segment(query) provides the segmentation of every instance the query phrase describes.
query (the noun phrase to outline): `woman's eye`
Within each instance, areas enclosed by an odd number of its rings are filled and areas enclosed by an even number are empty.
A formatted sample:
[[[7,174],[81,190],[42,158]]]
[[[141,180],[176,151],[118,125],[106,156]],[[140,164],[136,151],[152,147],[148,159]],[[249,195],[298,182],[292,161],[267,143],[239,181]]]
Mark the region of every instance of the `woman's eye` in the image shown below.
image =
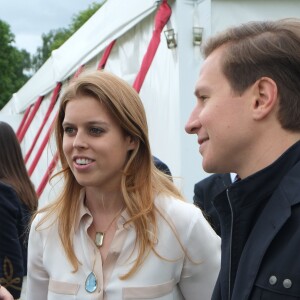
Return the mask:
[[[103,133],[105,131],[101,128],[94,127],[90,128],[90,133],[93,135],[99,135]]]
[[[75,129],[71,127],[65,127],[63,128],[64,132],[65,133],[69,135],[73,134],[75,131]]]

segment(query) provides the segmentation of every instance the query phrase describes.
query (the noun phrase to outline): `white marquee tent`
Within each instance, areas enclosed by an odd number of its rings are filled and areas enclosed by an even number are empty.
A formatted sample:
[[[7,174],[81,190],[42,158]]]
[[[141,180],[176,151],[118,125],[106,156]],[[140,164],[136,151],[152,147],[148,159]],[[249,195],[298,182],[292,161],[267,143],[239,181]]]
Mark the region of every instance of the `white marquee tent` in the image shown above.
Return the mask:
[[[201,159],[195,137],[187,135],[184,130],[184,125],[195,103],[194,87],[202,62],[199,43],[194,44],[193,27],[202,27],[203,41],[210,35],[231,25],[254,20],[278,19],[285,17],[300,17],[300,1],[296,0],[201,0],[169,0],[168,3],[172,10],[171,17],[161,33],[161,41],[141,89],[140,94],[146,110],[149,124],[152,152],[169,166],[173,175],[177,177],[176,182],[182,189],[188,200],[192,201],[194,183],[208,175],[201,169]],[[108,0],[95,14],[92,18],[58,49],[54,51],[49,59],[27,83],[16,93],[0,113],[0,119],[8,122],[17,130],[22,126],[29,125],[21,144],[23,152],[27,158],[26,165],[31,171],[31,178],[38,190],[55,153],[55,148],[52,138],[48,141],[46,137],[55,116],[58,102],[53,95],[55,89],[64,88],[67,80],[82,66],[86,69],[96,69],[107,47],[116,40],[108,58],[105,68],[133,84],[138,73],[153,33],[155,17],[162,1],[148,0]],[[49,202],[55,195],[60,183],[54,183],[54,185],[47,184],[45,189],[41,188],[41,203]],[[164,31],[174,29],[177,47],[169,49]],[[53,110],[49,109],[52,98]],[[39,108],[36,103],[41,100]],[[32,122],[27,121],[32,117]],[[41,133],[37,136],[39,129]]]

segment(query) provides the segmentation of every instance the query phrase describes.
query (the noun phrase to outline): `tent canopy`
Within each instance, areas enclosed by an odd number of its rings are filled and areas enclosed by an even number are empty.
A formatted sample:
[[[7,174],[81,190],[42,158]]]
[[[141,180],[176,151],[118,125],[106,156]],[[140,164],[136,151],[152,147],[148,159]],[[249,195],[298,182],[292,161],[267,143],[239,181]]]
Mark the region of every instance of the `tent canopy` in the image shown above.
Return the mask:
[[[194,184],[208,175],[201,169],[201,159],[195,137],[187,135],[184,131],[184,126],[195,103],[194,87],[202,62],[199,45],[193,43],[193,26],[202,27],[204,41],[211,35],[229,26],[252,20],[277,19],[287,17],[300,17],[300,1],[296,0],[281,1],[277,0],[188,0],[182,1],[168,0],[173,13],[164,30],[174,29],[177,48],[168,49],[165,33],[161,33],[161,41],[140,92],[148,120],[150,142],[153,154],[165,162],[175,177],[175,181],[182,190],[188,201],[192,201]],[[38,71],[12,98],[0,113],[0,119],[10,122],[17,130],[26,110],[43,95],[43,100],[27,130],[21,145],[25,157],[32,147],[32,152],[25,165],[30,169],[37,155],[41,154],[37,164],[31,176],[33,183],[38,187],[49,166],[56,151],[53,139],[47,140],[47,146],[41,150],[50,127],[55,117],[59,101],[54,101],[53,91],[61,82],[63,90],[69,78],[83,65],[85,69],[96,69],[105,50],[112,41],[117,40],[109,56],[105,68],[132,84],[139,71],[154,29],[154,19],[158,8],[162,1],[148,0],[108,0],[77,32],[58,49],[54,51],[49,59]],[[48,184],[41,196],[42,203],[50,201],[59,189],[59,181],[53,180],[54,186]],[[33,147],[33,142],[40,127],[42,131]],[[52,99],[53,110],[48,110]],[[34,110],[32,106],[28,115]],[[49,116],[45,119],[47,112]]]

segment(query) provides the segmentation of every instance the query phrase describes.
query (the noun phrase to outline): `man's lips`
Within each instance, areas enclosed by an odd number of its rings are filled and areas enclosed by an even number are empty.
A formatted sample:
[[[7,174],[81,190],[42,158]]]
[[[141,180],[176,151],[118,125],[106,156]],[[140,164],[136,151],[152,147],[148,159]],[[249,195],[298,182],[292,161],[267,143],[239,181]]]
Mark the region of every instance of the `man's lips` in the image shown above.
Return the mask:
[[[199,138],[198,140],[198,144],[201,145],[205,142],[209,140],[209,138],[207,137],[203,138]]]

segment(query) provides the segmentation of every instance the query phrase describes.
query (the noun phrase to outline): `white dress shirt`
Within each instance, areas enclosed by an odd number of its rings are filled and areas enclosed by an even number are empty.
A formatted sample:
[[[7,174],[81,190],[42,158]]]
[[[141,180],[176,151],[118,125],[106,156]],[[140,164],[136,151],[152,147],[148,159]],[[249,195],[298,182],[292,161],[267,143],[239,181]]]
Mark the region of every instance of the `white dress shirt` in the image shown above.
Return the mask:
[[[155,249],[161,258],[151,251],[139,269],[132,276],[125,280],[121,280],[119,276],[128,272],[137,256],[137,249],[134,249],[136,234],[134,226],[130,225],[122,226],[129,217],[125,210],[117,221],[117,229],[108,254],[106,260],[102,262],[100,252],[86,231],[92,222],[92,216],[84,204],[84,189],[80,197],[81,204],[80,211],[77,217],[73,242],[76,255],[80,262],[78,271],[74,273],[71,265],[66,256],[59,237],[57,223],[50,220],[36,231],[37,224],[41,218],[41,214],[36,217],[31,227],[29,242],[27,300],[34,300],[86,300],[90,299],[119,300],[123,299],[192,300],[210,300],[220,267],[220,240],[205,219],[199,209],[193,205],[170,197],[158,196],[155,200],[155,206],[161,214],[157,213],[158,231],[158,237]],[[85,289],[85,280],[92,270],[97,278],[97,290],[93,293],[88,293]]]

